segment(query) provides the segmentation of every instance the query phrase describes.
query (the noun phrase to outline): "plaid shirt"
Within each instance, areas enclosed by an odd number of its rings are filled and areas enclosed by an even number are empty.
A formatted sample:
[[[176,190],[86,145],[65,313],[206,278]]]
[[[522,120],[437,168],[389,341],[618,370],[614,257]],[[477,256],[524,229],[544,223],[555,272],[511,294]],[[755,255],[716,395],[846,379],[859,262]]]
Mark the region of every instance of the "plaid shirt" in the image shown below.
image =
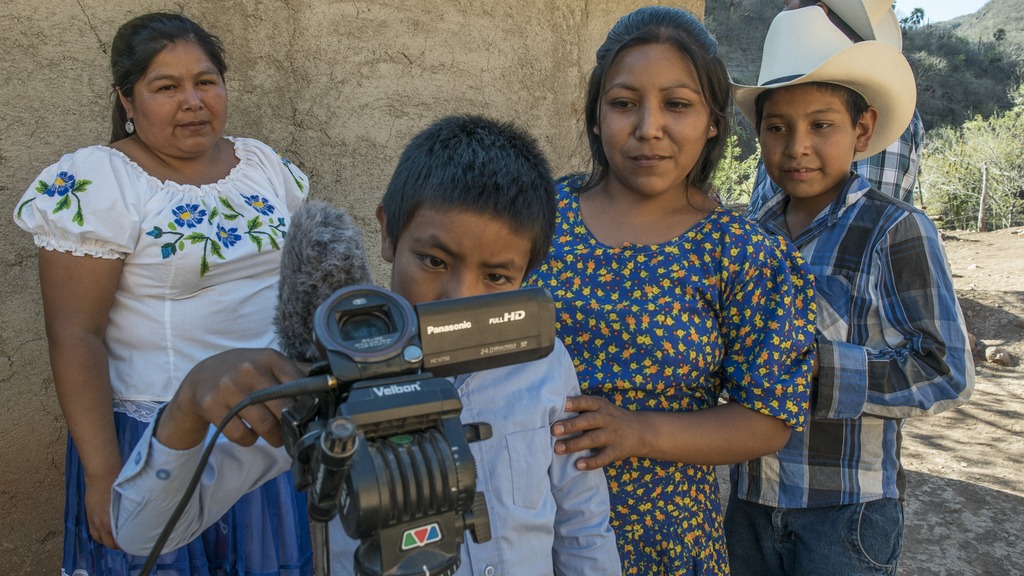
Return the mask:
[[[819,374],[812,390],[810,425],[802,432],[792,431],[788,444],[778,453],[732,467],[732,475],[742,499],[779,507],[816,507],[904,497],[905,479],[900,460],[903,418],[937,413],[967,402],[974,387],[974,367],[963,316],[956,298],[940,237],[931,220],[919,210],[872,190],[864,179],[853,173],[838,198],[792,241],[814,272],[818,316],[817,335]],[[760,211],[749,215],[771,232],[789,238],[785,218],[786,194],[779,193],[767,199]]]
[[[887,195],[912,205],[917,172],[924,141],[924,127],[916,108],[912,119],[904,133],[886,149],[870,157],[853,163],[851,169],[864,176],[875,189]],[[780,188],[768,176],[762,162],[759,161],[755,181],[748,208],[748,214],[759,212],[764,202],[769,198],[780,192]]]

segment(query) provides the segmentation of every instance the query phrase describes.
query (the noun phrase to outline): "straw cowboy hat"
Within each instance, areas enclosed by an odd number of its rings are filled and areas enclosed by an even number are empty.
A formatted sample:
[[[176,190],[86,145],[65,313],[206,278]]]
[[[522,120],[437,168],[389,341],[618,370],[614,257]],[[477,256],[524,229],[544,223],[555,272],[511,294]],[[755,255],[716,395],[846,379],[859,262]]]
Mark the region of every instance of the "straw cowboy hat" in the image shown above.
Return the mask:
[[[885,42],[902,51],[902,34],[898,19],[892,7],[892,0],[819,0],[846,23],[865,40],[875,40]]]
[[[756,126],[755,102],[758,95],[767,90],[814,82],[821,82],[841,85],[860,93],[878,114],[873,136],[867,150],[857,153],[855,159],[867,158],[883,150],[900,136],[911,120],[916,103],[916,86],[913,73],[905,57],[892,45],[879,41],[852,42],[830,22],[824,11],[817,6],[782,12],[774,18],[766,37],[757,86],[732,85],[734,103],[749,121]]]

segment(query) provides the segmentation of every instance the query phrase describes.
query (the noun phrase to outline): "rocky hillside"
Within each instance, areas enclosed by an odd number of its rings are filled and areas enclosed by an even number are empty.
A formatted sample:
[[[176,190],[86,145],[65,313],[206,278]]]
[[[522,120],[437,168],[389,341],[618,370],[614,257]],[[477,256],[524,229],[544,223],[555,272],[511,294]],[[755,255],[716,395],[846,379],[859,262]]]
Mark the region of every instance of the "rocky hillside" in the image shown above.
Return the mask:
[[[975,13],[966,15],[944,22],[936,23],[935,27],[948,30],[969,41],[980,42],[992,41],[1005,53],[1015,60],[1020,61],[1024,60],[1024,0],[990,0]],[[903,0],[912,3],[914,0]]]

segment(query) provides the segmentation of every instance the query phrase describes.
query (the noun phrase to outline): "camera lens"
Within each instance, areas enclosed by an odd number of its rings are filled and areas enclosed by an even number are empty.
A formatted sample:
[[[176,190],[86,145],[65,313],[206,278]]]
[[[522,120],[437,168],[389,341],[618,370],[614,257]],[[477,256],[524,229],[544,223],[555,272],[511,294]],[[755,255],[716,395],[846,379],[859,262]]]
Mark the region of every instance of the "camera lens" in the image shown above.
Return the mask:
[[[338,290],[317,308],[313,325],[317,346],[330,361],[335,376],[340,378],[342,373],[349,374],[346,378],[358,373],[360,379],[370,378],[379,373],[397,373],[419,367],[404,358],[404,350],[417,342],[418,325],[415,311],[407,301],[398,295],[378,287],[365,285],[355,285]]]
[[[362,341],[377,338],[392,333],[394,330],[389,319],[379,313],[366,313],[350,316],[344,316],[339,319],[339,331],[343,340],[347,342]]]

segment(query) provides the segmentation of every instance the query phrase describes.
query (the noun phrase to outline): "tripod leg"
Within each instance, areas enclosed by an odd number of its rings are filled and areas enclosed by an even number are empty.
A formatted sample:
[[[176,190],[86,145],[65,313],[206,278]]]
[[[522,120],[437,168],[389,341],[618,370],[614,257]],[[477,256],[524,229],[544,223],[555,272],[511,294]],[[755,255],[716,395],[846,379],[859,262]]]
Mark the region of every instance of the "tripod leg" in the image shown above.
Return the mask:
[[[313,552],[313,574],[316,576],[330,576],[330,560],[329,545],[328,524],[324,522],[311,521],[310,525],[311,529],[311,536]]]

